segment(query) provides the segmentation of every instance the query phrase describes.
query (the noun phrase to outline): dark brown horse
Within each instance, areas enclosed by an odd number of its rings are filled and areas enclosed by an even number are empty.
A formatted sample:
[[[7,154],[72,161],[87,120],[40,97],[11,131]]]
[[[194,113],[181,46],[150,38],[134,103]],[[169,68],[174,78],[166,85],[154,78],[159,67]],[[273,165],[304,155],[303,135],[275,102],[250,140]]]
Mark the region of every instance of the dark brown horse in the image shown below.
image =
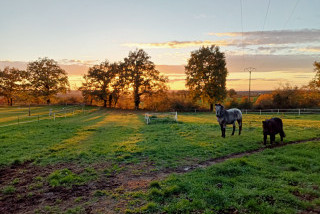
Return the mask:
[[[266,146],[267,136],[268,135],[270,135],[270,142],[272,145],[275,141],[275,135],[279,133],[280,134],[281,142],[282,143],[285,136],[285,134],[283,130],[283,124],[281,119],[279,118],[271,118],[271,119],[263,121],[262,120],[263,125],[264,143]]]

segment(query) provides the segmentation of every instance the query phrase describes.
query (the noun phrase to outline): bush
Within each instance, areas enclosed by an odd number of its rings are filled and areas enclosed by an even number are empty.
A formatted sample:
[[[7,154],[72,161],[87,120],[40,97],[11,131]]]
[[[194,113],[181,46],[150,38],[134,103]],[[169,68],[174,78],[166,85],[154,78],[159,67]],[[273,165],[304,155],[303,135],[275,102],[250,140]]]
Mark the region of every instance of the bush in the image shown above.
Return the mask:
[[[271,108],[275,107],[273,105],[273,95],[271,94],[263,94],[259,96],[254,104],[254,108],[259,109],[264,109]]]

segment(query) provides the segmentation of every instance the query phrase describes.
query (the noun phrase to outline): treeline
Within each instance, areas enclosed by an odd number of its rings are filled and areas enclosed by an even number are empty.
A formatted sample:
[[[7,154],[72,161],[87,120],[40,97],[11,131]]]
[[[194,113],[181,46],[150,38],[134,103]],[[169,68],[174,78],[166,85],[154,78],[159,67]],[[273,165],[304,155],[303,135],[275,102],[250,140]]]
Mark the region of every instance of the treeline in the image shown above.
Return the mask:
[[[57,62],[52,59],[44,58],[39,58],[38,60],[28,63],[26,70],[21,70],[14,68],[6,67],[2,70],[0,70],[0,96],[3,96],[7,103],[12,106],[14,100],[27,103],[41,103],[44,99],[48,105],[53,97],[59,93],[66,93],[69,89],[69,83],[67,73],[62,69],[58,66]]]
[[[104,107],[117,107],[120,98],[132,101],[135,110],[139,109],[142,97],[156,96],[160,94],[163,95],[168,90],[167,86],[168,78],[160,74],[160,72],[155,69],[155,64],[150,59],[150,57],[144,50],[140,49],[129,53],[129,55],[123,61],[111,63],[107,60],[88,69],[88,73],[84,75],[84,81],[80,90],[81,90],[85,101],[91,105],[94,101],[102,102]],[[132,99],[129,99],[131,95]]]
[[[133,50],[121,61],[112,63],[107,60],[89,68],[87,73],[83,77],[83,82],[80,89],[82,96],[60,96],[70,90],[67,73],[59,67],[58,63],[52,59],[44,58],[28,63],[26,71],[7,67],[0,71],[0,94],[10,106],[15,100],[26,104],[33,103],[75,103],[85,102],[86,104],[125,109],[143,109],[155,111],[200,111],[213,110],[213,104],[218,102],[223,104],[228,108],[236,107],[242,109],[288,108],[315,107],[320,107],[320,63],[315,61],[314,66],[315,76],[308,85],[300,88],[287,85],[275,90],[271,93],[258,95],[249,101],[247,96],[239,96],[234,89],[226,90],[226,78],[228,73],[224,53],[220,52],[219,47],[213,45],[209,47],[202,47],[192,52],[185,67],[186,77],[186,86],[189,90],[175,91],[170,91],[168,85],[168,79],[157,70],[149,55],[142,49]]]
[[[211,112],[213,108],[214,101],[222,101],[226,94],[226,78],[227,74],[226,63],[224,53],[220,52],[219,47],[213,45],[209,47],[203,47],[192,52],[186,67],[186,85],[190,91],[186,92],[169,92],[167,84],[168,78],[160,74],[146,52],[141,49],[130,52],[128,56],[119,62],[111,63],[107,60],[90,68],[87,74],[83,77],[85,81],[80,89],[87,104],[100,103],[105,107],[112,107],[130,109],[134,108],[136,110],[140,108],[158,111],[179,110],[187,111],[197,109],[201,109],[204,107],[198,105],[199,99],[202,104],[209,105]]]

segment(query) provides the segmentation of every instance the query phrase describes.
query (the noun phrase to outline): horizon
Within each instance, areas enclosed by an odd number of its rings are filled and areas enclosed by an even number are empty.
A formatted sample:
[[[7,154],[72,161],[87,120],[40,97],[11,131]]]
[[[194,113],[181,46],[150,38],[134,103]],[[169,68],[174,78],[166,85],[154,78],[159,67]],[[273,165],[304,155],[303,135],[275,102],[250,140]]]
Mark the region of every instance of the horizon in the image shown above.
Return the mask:
[[[80,87],[82,75],[87,71],[88,67],[108,59],[110,62],[122,60],[131,51],[137,48],[143,48],[149,55],[159,71],[169,77],[169,86],[171,90],[185,90],[185,76],[184,69],[191,52],[203,45],[218,45],[225,54],[229,73],[227,77],[227,88],[239,91],[248,89],[249,74],[243,70],[247,67],[257,68],[252,74],[252,91],[267,90],[273,90],[283,84],[289,84],[300,87],[307,84],[314,77],[313,62],[320,60],[320,13],[317,9],[320,5],[320,1],[299,0],[295,1],[287,0],[279,2],[268,0],[255,1],[251,0],[215,1],[204,0],[199,2],[191,1],[163,1],[159,2],[142,0],[134,2],[128,1],[79,1],[71,0],[66,2],[61,0],[50,2],[34,0],[26,2],[17,0],[13,1],[0,2],[0,28],[2,32],[0,62],[1,69],[8,65],[12,67],[25,68],[28,62],[36,60],[40,57],[48,57],[57,61],[61,67],[67,71],[72,88]]]

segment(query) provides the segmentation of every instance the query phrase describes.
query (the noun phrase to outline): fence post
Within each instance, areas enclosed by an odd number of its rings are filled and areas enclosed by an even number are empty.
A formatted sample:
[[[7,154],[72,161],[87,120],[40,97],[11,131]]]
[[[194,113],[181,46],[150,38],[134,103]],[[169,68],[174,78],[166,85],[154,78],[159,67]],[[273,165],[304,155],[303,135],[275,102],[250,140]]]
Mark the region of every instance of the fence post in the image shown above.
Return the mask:
[[[247,113],[247,108],[246,110],[246,115]]]
[[[279,108],[278,110],[278,115],[279,113]]]
[[[300,109],[298,109],[299,111],[299,117],[300,115]]]
[[[261,108],[260,110],[260,116],[261,114]]]
[[[31,116],[31,112],[30,105],[29,103],[29,116]]]

